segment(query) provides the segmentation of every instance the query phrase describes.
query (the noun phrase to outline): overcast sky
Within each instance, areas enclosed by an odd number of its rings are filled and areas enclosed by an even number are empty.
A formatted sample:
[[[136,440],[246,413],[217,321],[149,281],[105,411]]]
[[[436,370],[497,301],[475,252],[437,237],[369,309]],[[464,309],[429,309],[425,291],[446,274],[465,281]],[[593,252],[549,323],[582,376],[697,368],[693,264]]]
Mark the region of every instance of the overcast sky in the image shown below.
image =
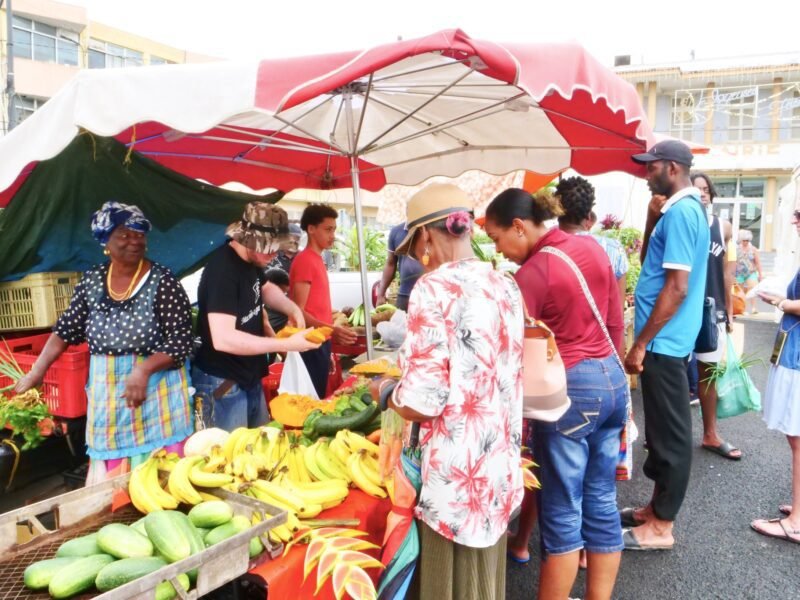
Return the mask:
[[[657,2],[561,0],[546,2],[531,0],[343,0],[69,0],[71,4],[87,6],[90,20],[100,21],[176,47],[224,58],[262,58],[300,55],[359,49],[395,40],[399,36],[408,39],[446,28],[459,27],[471,36],[496,41],[578,41],[608,65],[616,54],[633,54],[633,62],[652,62],[688,59],[693,49],[697,59],[800,50],[800,12],[791,1],[763,0],[739,3],[710,0],[671,0]]]

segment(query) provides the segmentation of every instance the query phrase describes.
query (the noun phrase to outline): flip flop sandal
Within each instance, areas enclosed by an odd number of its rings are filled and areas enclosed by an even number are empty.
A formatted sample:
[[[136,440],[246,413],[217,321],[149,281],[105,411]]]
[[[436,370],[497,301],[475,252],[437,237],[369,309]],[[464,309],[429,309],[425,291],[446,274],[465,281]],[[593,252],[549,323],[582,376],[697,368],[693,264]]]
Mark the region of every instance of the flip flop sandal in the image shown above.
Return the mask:
[[[779,511],[783,514],[788,516],[791,515],[792,509],[791,505],[785,504],[779,506]]]
[[[633,534],[632,529],[623,529],[623,536],[624,550],[629,551],[659,551],[672,550],[674,545],[675,544],[660,544],[652,545],[648,544],[646,545],[640,544]]]
[[[739,449],[726,441],[718,446],[715,446],[703,443],[702,448],[706,450],[719,455],[730,460],[739,461],[743,455],[735,456],[730,453]]]
[[[787,541],[796,544],[800,544],[800,530],[788,530],[783,523],[781,518],[773,518],[775,519],[763,520],[764,519],[753,521],[751,524],[751,528],[758,533],[764,536]],[[774,534],[766,531],[758,527],[757,525],[763,523],[777,523],[779,524],[784,534]]]
[[[507,551],[507,558],[513,562],[519,565],[525,565],[529,563],[530,561],[530,557],[527,559],[522,559],[513,554],[511,551]]]
[[[643,521],[638,521],[635,517],[635,508],[624,508],[619,511],[620,522],[622,527],[629,528],[635,527],[640,525],[644,523]]]

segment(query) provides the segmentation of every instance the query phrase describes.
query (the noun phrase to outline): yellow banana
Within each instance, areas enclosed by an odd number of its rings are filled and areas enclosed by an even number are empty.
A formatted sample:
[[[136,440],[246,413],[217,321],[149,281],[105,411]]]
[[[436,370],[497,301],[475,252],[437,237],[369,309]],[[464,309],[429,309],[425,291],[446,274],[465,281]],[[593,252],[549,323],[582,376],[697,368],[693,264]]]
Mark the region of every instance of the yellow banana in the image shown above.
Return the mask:
[[[206,463],[203,465],[202,469],[207,472],[213,473],[222,470],[227,462],[221,446],[215,445],[210,449],[210,453]]]
[[[346,498],[347,497],[345,497],[340,498],[340,499],[322,503],[321,506],[322,509],[325,510],[332,508],[339,505],[343,503]]]
[[[359,450],[364,450],[377,457],[379,453],[379,447],[365,437],[349,430],[345,430],[338,433],[344,433],[344,439],[350,449],[353,453]]]
[[[251,454],[246,454],[245,457],[243,475],[242,473],[243,478],[247,481],[254,481],[258,479],[259,475],[259,470],[257,466],[255,461],[255,457]]]
[[[204,459],[201,457],[184,457],[178,462],[173,470],[170,474],[168,481],[168,488],[171,495],[178,501],[193,505],[202,502],[202,499],[192,485],[189,479],[189,470],[196,464]]]
[[[342,438],[337,433],[337,437],[332,440],[329,445],[329,451],[342,463],[345,465],[351,453]]]
[[[329,477],[321,470],[316,461],[316,453],[319,447],[317,443],[306,448],[303,456],[304,464],[312,478],[318,481],[325,481],[332,478]]]
[[[339,483],[332,483],[337,480],[331,480],[328,486],[314,489],[302,488],[295,485],[290,481],[283,481],[282,486],[302,499],[308,504],[322,504],[346,498],[349,492],[346,486]]]
[[[198,493],[204,502],[213,501],[218,501],[221,499],[220,498],[212,494],[203,491],[197,490]]]
[[[248,445],[253,445],[257,441],[260,431],[257,427],[256,429],[247,429],[237,441],[234,451],[234,456],[245,452]]]
[[[324,473],[330,478],[335,478],[349,480],[350,478],[346,472],[341,469],[330,452],[327,443],[323,442],[317,442],[319,445],[315,453],[315,462]]]
[[[380,475],[377,470],[373,468],[366,460],[369,455],[366,450],[361,450],[357,453],[361,468],[361,469],[368,478],[375,485],[382,487],[382,481]]]
[[[162,510],[160,504],[153,498],[149,495],[141,479],[142,469],[138,467],[131,472],[128,491],[132,502],[135,508],[140,512],[144,514],[148,514],[155,511]]]
[[[222,487],[231,483],[234,479],[230,476],[225,474],[207,472],[203,467],[207,464],[203,461],[195,464],[189,471],[188,477],[192,484],[199,487],[211,488]]]
[[[155,459],[151,458],[144,464],[139,467],[143,470],[140,475],[142,483],[148,494],[152,498],[163,508],[171,510],[178,507],[178,501],[161,487],[158,475],[158,461],[162,459]]]
[[[290,508],[294,511],[301,514],[306,511],[306,505],[302,498],[284,488],[276,483],[262,480],[257,480],[252,483],[255,488],[267,494]]]
[[[384,489],[372,482],[364,472],[361,460],[361,453],[353,454],[348,461],[348,468],[354,482],[361,490],[370,495],[384,499],[387,495]]]
[[[270,530],[270,533],[274,533],[280,542],[284,543],[288,543],[293,539],[293,535],[290,529],[285,525],[280,525]]]

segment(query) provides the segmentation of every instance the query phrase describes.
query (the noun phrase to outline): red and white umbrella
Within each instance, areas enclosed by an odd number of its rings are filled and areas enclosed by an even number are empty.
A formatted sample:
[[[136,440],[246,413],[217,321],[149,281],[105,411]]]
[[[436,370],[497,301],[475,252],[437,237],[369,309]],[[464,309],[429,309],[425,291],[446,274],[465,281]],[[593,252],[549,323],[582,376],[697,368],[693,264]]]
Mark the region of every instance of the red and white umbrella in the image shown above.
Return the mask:
[[[629,157],[655,143],[635,89],[575,44],[504,44],[472,39],[460,30],[446,30],[418,39],[392,43],[362,51],[245,63],[216,63],[83,71],[25,122],[0,141],[0,207],[7,204],[37,162],[57,155],[83,129],[98,135],[113,136],[136,151],[180,173],[219,185],[236,180],[254,189],[353,188],[359,237],[362,223],[359,189],[377,191],[387,183],[414,185],[434,175],[455,176],[474,169],[498,175],[521,169],[549,175],[571,168],[587,176],[617,170],[639,175],[644,172]],[[368,301],[367,279],[363,276],[364,298]]]

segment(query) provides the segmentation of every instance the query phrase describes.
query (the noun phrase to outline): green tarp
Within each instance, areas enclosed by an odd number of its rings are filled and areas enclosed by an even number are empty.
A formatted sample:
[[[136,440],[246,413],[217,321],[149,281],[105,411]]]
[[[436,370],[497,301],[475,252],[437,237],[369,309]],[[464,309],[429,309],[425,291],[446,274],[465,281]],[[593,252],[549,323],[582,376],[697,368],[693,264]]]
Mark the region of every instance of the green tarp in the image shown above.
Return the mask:
[[[264,196],[227,191],[180,175],[135,152],[128,153],[127,148],[112,138],[98,137],[84,132],[56,157],[38,164],[6,208],[0,212],[0,280],[14,280],[33,272],[82,271],[103,261],[102,249],[92,237],[89,226],[92,214],[108,199],[138,205],[154,226],[148,238],[147,257],[168,267],[180,277],[199,268],[208,254],[225,241],[224,231],[227,225],[241,217],[244,205],[251,200],[276,202],[284,195],[279,192]]]

